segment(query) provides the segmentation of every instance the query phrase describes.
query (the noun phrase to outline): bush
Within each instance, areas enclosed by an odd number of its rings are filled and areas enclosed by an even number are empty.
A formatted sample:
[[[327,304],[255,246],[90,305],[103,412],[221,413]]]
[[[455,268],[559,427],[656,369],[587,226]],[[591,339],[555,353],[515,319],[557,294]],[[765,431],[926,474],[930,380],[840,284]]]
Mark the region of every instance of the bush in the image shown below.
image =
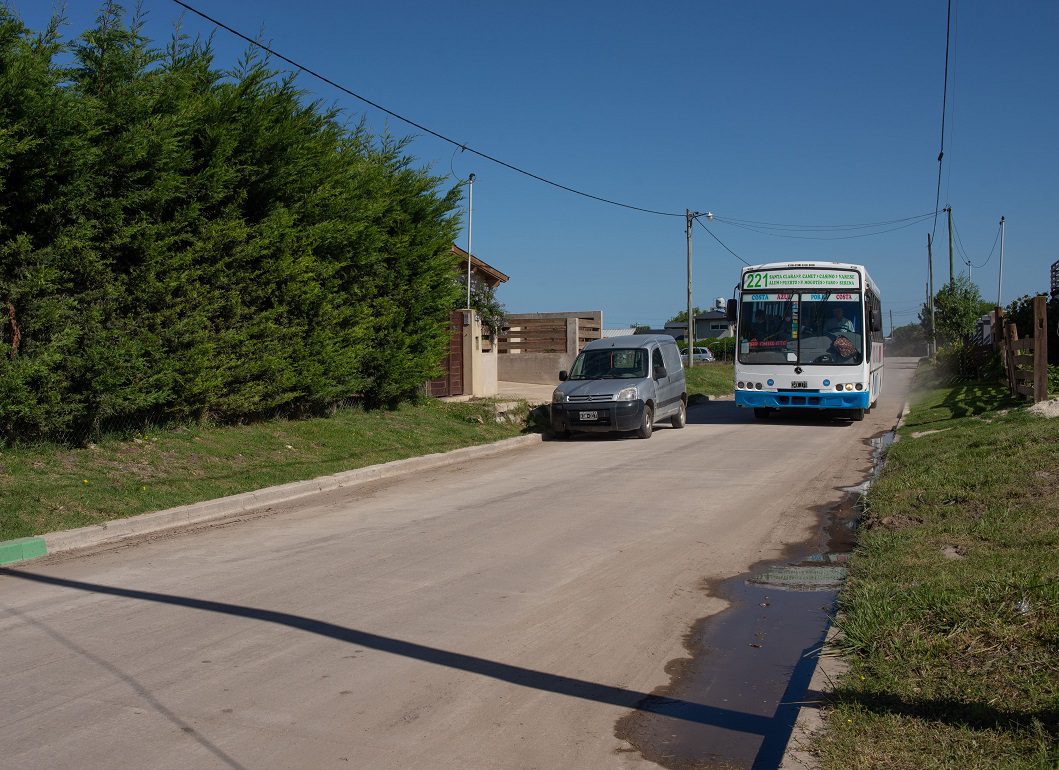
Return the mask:
[[[0,440],[63,438],[80,441],[112,426],[183,419],[232,421],[279,413],[321,413],[342,400],[359,397],[369,404],[392,404],[410,397],[434,374],[447,342],[447,316],[458,295],[451,246],[457,225],[458,190],[441,191],[441,180],[413,166],[402,141],[374,137],[318,103],[307,103],[290,76],[281,77],[251,53],[229,75],[214,67],[210,45],[178,38],[163,52],[150,46],[136,21],[126,25],[120,7],[107,3],[96,26],[69,46],[58,39],[58,21],[38,37],[0,7],[0,348]]]

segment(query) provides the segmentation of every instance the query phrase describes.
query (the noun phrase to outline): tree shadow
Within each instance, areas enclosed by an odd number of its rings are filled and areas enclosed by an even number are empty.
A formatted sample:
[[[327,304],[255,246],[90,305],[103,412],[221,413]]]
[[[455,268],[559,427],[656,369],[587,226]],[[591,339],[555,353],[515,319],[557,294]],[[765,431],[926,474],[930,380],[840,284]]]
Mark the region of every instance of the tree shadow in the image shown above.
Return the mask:
[[[91,583],[0,567],[0,576],[80,591],[227,615],[287,627],[350,644],[486,677],[524,687],[638,711],[645,711],[680,720],[765,737],[763,751],[770,757],[782,755],[796,714],[790,707],[781,705],[773,716],[765,716],[674,698],[662,697],[629,689],[531,669],[346,627],[304,616],[258,608],[189,597]],[[798,695],[805,692],[811,670],[810,661],[803,660],[796,669],[783,701],[789,703],[798,700]]]
[[[1059,739],[1059,706],[1034,710],[1020,710],[996,707],[980,702],[967,702],[946,698],[907,699],[893,693],[873,693],[839,689],[828,699],[835,704],[850,704],[873,713],[912,717],[955,727],[962,727],[978,730],[1033,730],[1040,724],[1053,739]]]

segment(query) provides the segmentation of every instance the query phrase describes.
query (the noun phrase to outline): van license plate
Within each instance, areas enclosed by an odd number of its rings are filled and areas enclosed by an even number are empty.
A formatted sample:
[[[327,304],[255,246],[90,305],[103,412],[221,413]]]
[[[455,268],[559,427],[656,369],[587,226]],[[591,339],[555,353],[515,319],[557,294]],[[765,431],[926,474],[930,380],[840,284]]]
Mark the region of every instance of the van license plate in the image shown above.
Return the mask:
[[[596,421],[598,418],[598,411],[580,411],[579,414],[579,420],[583,422],[586,421]]]
[[[791,385],[792,389],[808,389],[808,381],[792,381]]]

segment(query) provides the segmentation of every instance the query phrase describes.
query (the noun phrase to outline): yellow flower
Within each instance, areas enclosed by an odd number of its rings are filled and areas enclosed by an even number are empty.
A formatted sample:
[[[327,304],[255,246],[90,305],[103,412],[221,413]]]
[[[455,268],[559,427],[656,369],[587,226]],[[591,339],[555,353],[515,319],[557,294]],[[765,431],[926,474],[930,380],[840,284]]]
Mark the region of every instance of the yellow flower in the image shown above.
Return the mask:
[[[89,484],[89,481],[87,479],[83,479],[82,481],[85,485]]]

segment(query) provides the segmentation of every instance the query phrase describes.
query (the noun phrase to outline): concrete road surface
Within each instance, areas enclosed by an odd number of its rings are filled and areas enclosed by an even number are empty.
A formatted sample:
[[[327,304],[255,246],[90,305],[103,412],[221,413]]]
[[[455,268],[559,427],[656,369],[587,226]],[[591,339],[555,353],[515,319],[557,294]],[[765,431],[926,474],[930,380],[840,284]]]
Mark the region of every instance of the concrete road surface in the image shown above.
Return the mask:
[[[694,407],[686,430],[659,428],[650,440],[591,438],[560,442],[366,489],[344,490],[237,523],[83,555],[0,570],[0,766],[15,768],[597,768],[650,765],[614,735],[614,726],[646,693],[667,682],[666,663],[683,655],[682,637],[693,622],[725,606],[702,588],[704,581],[731,576],[819,533],[818,508],[862,480],[871,462],[867,438],[894,425],[905,397],[913,362],[889,361],[884,399],[862,424],[790,418],[758,422],[728,401]]]

